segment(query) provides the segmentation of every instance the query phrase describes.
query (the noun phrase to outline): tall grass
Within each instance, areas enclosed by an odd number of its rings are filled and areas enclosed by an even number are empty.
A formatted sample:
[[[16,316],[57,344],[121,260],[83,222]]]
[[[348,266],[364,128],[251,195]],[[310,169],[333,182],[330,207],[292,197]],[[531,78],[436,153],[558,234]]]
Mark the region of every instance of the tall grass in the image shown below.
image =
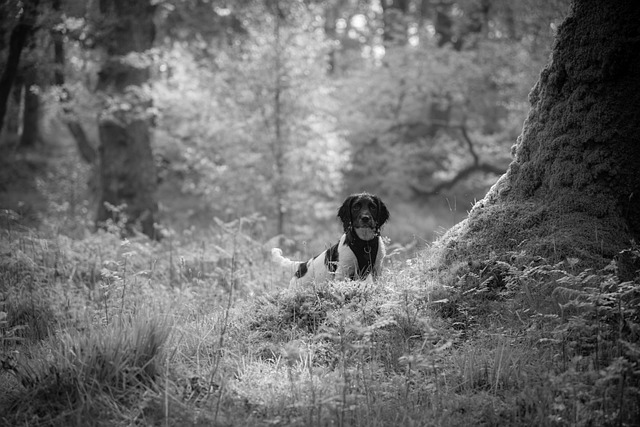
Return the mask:
[[[6,420],[12,424],[35,423],[61,425],[73,425],[102,424],[106,415],[113,423],[119,419],[133,421],[143,415],[130,403],[138,402],[145,393],[157,389],[157,382],[163,372],[164,355],[162,350],[172,329],[166,319],[145,312],[134,317],[119,318],[105,326],[91,326],[82,331],[62,331],[43,342],[26,347],[24,352],[8,369],[20,385],[12,390],[8,399]]]
[[[378,281],[324,283],[313,289],[286,288],[286,279],[268,263],[268,251],[249,236],[257,218],[228,223],[218,222],[208,236],[170,233],[160,244],[137,236],[123,241],[117,228],[73,239],[60,235],[41,235],[13,224],[2,230],[0,269],[0,383],[0,423],[11,425],[304,425],[319,426],[466,425],[634,425],[640,416],[639,387],[640,283],[636,272],[640,253],[633,247],[602,270],[583,270],[575,258],[556,263],[519,253],[503,258],[459,262],[447,271],[435,271],[426,252],[411,260],[392,260]]]

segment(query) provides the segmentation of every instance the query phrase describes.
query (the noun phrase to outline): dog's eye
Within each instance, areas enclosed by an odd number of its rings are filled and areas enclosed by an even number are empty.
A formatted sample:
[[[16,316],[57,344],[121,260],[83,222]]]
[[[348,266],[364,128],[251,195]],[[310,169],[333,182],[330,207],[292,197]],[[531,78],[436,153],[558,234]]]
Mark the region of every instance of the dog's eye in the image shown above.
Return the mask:
[[[357,203],[353,205],[354,212],[355,211],[356,211],[360,210],[361,206],[360,203]]]

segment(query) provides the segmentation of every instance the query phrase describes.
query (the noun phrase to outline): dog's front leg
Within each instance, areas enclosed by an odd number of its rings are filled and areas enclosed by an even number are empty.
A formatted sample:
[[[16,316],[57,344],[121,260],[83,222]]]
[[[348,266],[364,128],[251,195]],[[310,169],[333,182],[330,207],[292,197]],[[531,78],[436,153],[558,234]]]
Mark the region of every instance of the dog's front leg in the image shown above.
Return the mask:
[[[371,272],[372,278],[374,283],[378,277],[381,273],[382,269],[382,263],[386,255],[386,248],[382,239],[382,238],[378,237],[379,241],[378,250],[376,255],[376,259]]]
[[[358,262],[356,257],[354,253],[349,246],[341,244],[338,250],[338,265],[335,274],[334,279],[339,281],[340,280],[344,280],[354,278],[357,270]]]

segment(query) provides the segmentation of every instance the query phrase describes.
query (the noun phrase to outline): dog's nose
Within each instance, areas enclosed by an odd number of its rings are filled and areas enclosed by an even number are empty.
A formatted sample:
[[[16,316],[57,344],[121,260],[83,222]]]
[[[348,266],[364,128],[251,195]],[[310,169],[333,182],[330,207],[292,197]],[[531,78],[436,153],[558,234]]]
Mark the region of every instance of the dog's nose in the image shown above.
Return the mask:
[[[367,215],[363,215],[362,218],[361,218],[364,223],[366,223],[370,222],[371,218],[371,217]]]

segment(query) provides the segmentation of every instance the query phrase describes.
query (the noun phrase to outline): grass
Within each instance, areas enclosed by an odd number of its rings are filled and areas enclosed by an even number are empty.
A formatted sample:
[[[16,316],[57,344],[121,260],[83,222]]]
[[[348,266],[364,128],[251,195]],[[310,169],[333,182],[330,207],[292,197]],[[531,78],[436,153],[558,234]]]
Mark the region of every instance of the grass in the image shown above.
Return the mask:
[[[9,370],[21,387],[16,387],[8,397],[8,411],[12,414],[11,423],[27,424],[36,420],[40,423],[51,424],[73,424],[80,420],[85,424],[89,420],[101,417],[136,417],[139,407],[130,403],[139,401],[145,393],[154,389],[162,373],[163,357],[161,350],[168,337],[170,330],[165,320],[146,314],[134,318],[120,319],[106,327],[91,326],[85,331],[64,331],[55,338],[30,347],[27,353],[15,360],[15,364]]]
[[[633,247],[603,269],[580,271],[572,257],[556,264],[518,252],[507,258],[454,262],[448,271],[435,271],[428,250],[412,260],[393,259],[378,282],[338,282],[319,285],[314,289],[287,289],[287,279],[269,263],[267,251],[249,235],[258,218],[219,223],[206,234],[170,234],[160,243],[140,237],[121,240],[117,226],[95,233],[76,233],[68,238],[53,226],[39,231],[21,226],[19,213],[6,211],[0,219],[0,362],[0,425],[300,425],[324,426],[457,425],[635,425],[640,416],[640,308],[640,282],[635,271],[640,252]]]

